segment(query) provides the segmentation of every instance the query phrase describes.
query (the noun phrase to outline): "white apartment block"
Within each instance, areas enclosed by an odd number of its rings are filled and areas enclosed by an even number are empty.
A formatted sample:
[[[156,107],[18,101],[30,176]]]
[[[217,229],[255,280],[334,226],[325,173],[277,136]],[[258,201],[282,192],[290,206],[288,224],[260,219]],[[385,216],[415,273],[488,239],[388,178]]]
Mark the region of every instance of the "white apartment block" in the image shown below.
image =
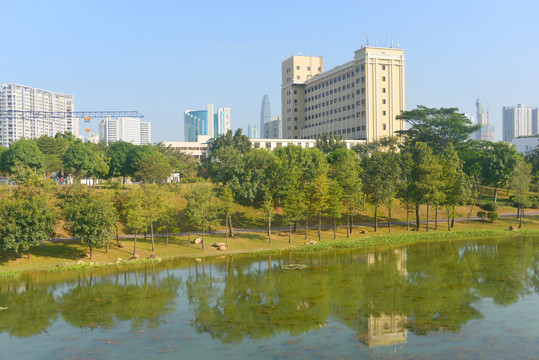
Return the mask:
[[[363,47],[355,52],[354,60],[324,72],[324,57],[293,56],[282,62],[282,128],[283,138],[296,139],[314,139],[325,133],[341,136],[345,139],[358,139],[370,142],[386,136],[393,136],[396,131],[405,129],[404,121],[395,118],[405,110],[405,61],[402,49],[391,48]]]
[[[147,145],[151,144],[151,126],[149,122],[141,122],[139,118],[120,117],[116,118],[107,117],[99,124],[99,136],[100,140],[105,142],[108,144],[119,141],[129,142],[135,145]]]
[[[538,108],[527,107],[523,104],[519,104],[513,107],[509,106],[502,107],[503,137],[503,141],[510,142],[515,138],[523,136],[539,135],[539,125]]]
[[[61,94],[17,84],[2,84],[0,88],[0,145],[7,147],[14,142],[22,138],[29,139],[38,138],[43,135],[53,137],[58,133],[70,132],[79,137],[79,119],[71,116],[61,117],[30,117],[34,114],[22,112],[74,112],[74,99],[73,95]],[[17,111],[11,114],[10,111]]]

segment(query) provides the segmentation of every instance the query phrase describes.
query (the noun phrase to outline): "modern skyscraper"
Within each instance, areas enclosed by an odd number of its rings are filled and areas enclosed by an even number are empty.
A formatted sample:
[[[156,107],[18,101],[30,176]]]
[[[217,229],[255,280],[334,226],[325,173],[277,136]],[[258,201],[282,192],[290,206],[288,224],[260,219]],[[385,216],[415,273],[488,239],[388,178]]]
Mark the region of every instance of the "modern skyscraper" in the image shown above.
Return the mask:
[[[522,136],[526,136],[539,134],[538,112],[538,108],[527,107],[523,103],[513,107],[509,106],[502,107],[503,137],[503,141],[510,142],[515,138]]]
[[[270,118],[268,122],[264,123],[264,129],[262,138],[269,139],[281,139],[282,137],[282,120],[281,116],[276,117]]]
[[[355,52],[354,60],[324,72],[324,57],[293,56],[282,62],[282,126],[283,138],[296,139],[314,139],[325,133],[341,136],[345,139],[363,139],[369,142],[387,136],[393,136],[396,131],[405,129],[404,121],[395,119],[405,108],[405,61],[402,49],[391,48],[363,47]]]
[[[474,136],[475,140],[479,140],[494,141],[494,127],[491,126],[489,122],[489,116],[488,111],[485,113],[482,103],[478,97],[476,100],[476,115],[477,113],[476,124],[481,125],[481,129],[475,132]]]
[[[61,94],[17,84],[3,84],[0,88],[0,113],[6,113],[10,111],[41,112],[70,112],[74,111],[74,99],[73,95]],[[38,138],[43,135],[54,136],[58,133],[72,132],[77,137],[79,134],[79,119],[71,116],[48,118],[34,118],[25,116],[21,112],[12,114],[8,117],[2,116],[0,119],[0,145],[7,147],[12,143],[22,138],[31,139]]]
[[[250,139],[254,139],[259,138],[258,126],[255,124],[248,124],[248,131],[247,129],[248,136]]]
[[[151,126],[149,122],[142,122],[137,118],[120,117],[116,118],[107,117],[99,124],[99,136],[100,140],[108,144],[120,141],[129,142],[135,145],[147,145],[151,144]]]
[[[230,108],[227,107],[218,109],[217,113],[214,114],[214,108],[213,104],[207,104],[207,110],[187,110],[184,114],[184,134],[186,142],[195,142],[198,135],[206,135],[213,138],[226,133],[231,127]]]
[[[269,99],[268,95],[264,95],[262,100],[261,109],[260,127],[259,128],[261,133],[263,132],[264,128],[264,124],[268,122],[271,117],[271,111],[270,106]]]

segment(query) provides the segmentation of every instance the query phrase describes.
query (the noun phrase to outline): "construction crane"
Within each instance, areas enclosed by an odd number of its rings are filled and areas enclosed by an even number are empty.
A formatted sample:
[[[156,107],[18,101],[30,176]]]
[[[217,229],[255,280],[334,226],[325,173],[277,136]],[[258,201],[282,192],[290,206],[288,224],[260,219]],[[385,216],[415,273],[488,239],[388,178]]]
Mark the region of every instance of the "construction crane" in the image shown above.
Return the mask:
[[[65,112],[57,111],[36,111],[14,110],[4,110],[0,112],[0,119],[9,118],[34,118],[38,119],[53,118],[83,118],[85,122],[90,122],[92,118],[119,117],[144,118],[144,116],[137,111],[63,111]]]

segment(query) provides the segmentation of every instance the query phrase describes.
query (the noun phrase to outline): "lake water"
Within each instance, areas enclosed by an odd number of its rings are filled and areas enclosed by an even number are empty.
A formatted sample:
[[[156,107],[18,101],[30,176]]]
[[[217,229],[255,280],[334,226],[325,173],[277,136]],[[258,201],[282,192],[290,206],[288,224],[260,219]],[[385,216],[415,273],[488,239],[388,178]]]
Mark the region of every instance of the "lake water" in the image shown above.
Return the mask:
[[[355,359],[359,358],[380,359],[537,359],[539,352],[539,237],[515,237],[423,244],[381,251],[347,250],[311,254],[289,253],[279,256],[231,256],[220,258],[183,260],[121,268],[111,267],[84,273],[31,273],[19,280],[0,282],[0,306],[8,309],[0,311],[0,359]],[[290,264],[308,265],[290,269]]]

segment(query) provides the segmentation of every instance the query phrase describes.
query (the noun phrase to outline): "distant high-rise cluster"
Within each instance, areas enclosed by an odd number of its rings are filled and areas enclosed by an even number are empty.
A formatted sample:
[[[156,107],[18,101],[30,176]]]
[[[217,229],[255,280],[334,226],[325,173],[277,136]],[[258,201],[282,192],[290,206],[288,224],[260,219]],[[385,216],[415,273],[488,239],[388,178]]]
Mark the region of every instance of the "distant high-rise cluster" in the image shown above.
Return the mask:
[[[249,138],[252,139],[260,138],[259,137],[258,126],[255,124],[248,124],[248,129],[247,133]]]
[[[99,139],[108,144],[120,141],[128,142],[137,145],[147,145],[151,144],[151,126],[149,122],[142,122],[137,118],[121,117],[115,118],[107,117],[99,124]]]
[[[264,123],[263,135],[262,137],[266,139],[279,139],[283,138],[282,129],[282,120],[281,116],[277,116],[279,117],[273,117],[268,120],[268,122]]]
[[[14,142],[22,138],[29,139],[38,138],[43,135],[54,136],[58,133],[72,132],[75,136],[79,136],[79,119],[66,115],[50,117],[36,116],[36,112],[57,112],[61,113],[74,111],[74,99],[73,95],[62,94],[17,84],[3,84],[0,88],[0,145],[7,147]]]
[[[494,141],[494,131],[495,131],[494,127],[490,125],[489,120],[488,111],[485,113],[483,105],[479,98],[476,98],[476,110],[477,118],[476,123],[482,127],[475,134],[475,139],[478,140]]]
[[[314,139],[325,133],[341,136],[345,139],[360,139],[371,141],[387,136],[392,136],[397,131],[405,129],[404,121],[395,118],[405,109],[405,61],[402,49],[372,47],[366,46],[356,51],[353,60],[324,73],[324,57],[293,56],[282,62],[282,128],[283,138],[294,139]]]
[[[208,104],[206,110],[187,110],[184,114],[184,127],[185,141],[194,143],[199,135],[206,135],[214,138],[225,133],[231,129],[230,116],[230,108],[226,107],[217,109],[217,113],[214,113],[214,108],[213,104]]]
[[[261,134],[263,134],[264,130],[264,124],[265,124],[270,121],[271,115],[271,111],[269,99],[268,95],[264,95],[262,100],[261,109],[260,125],[259,129]]]
[[[503,141],[512,142],[513,139],[524,136],[531,136],[539,134],[539,108],[526,107],[523,103],[516,106],[506,106],[502,108],[503,136]]]

